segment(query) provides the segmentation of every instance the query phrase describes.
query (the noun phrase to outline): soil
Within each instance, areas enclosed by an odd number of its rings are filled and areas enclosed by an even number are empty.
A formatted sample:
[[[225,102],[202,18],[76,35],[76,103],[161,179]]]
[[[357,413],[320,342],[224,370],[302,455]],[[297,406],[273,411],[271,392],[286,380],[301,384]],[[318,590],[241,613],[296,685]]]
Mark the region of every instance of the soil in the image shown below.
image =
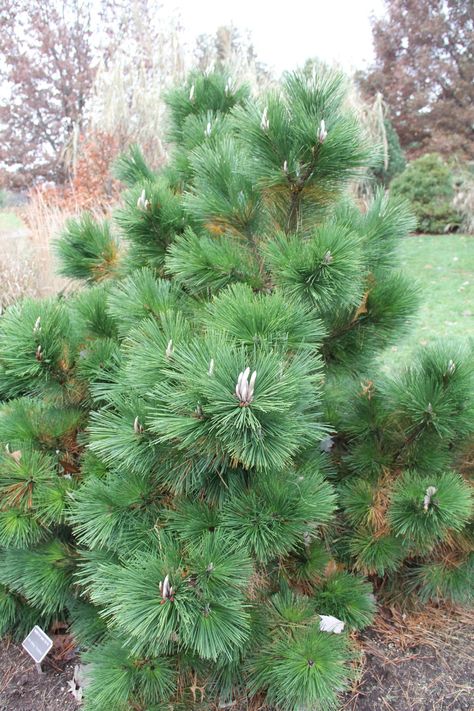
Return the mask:
[[[394,642],[387,642],[383,636],[371,630],[363,637],[362,644],[365,659],[360,680],[352,693],[345,698],[341,711],[472,711],[474,707],[474,683],[473,666],[474,656],[473,627],[464,638],[457,637],[448,645],[443,637],[439,648],[430,644],[422,644],[402,651]]]
[[[382,610],[373,627],[366,631],[357,641],[363,655],[354,689],[341,700],[341,711],[472,711],[474,707],[474,615],[464,611],[431,610],[417,618]],[[80,707],[68,690],[68,681],[72,679],[76,659],[65,662],[46,660],[43,665],[44,673],[39,677],[33,662],[20,646],[4,640],[0,645],[0,711],[79,711]]]
[[[21,647],[8,641],[3,641],[0,645],[0,711],[77,711],[80,707],[68,689],[67,681],[73,679],[74,661],[60,663],[52,662],[47,659],[43,662],[44,673],[39,675],[33,661]]]

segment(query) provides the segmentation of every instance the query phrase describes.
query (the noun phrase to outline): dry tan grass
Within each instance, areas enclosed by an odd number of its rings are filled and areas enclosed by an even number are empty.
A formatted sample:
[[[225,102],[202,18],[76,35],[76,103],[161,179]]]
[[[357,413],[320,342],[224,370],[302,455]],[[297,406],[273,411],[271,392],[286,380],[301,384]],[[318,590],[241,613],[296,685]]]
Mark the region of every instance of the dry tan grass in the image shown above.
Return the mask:
[[[56,261],[54,257],[52,244],[53,238],[57,236],[72,213],[64,208],[49,204],[39,192],[33,195],[29,204],[16,213],[17,217],[11,225],[7,224],[0,229],[0,310],[2,311],[13,303],[24,297],[46,297],[68,288],[70,283],[56,274]]]
[[[30,201],[23,211],[23,217],[29,230],[28,240],[31,250],[31,260],[32,268],[37,277],[37,293],[41,296],[48,296],[68,288],[71,282],[57,275],[57,261],[54,254],[53,241],[59,235],[65,224],[67,219],[74,215],[72,211],[61,206],[49,202],[41,191],[33,191]]]
[[[0,314],[13,303],[24,297],[38,297],[37,282],[35,271],[30,260],[26,259],[17,259],[13,261],[6,260],[3,257],[0,263]]]
[[[461,231],[465,232],[469,234],[474,234],[474,175],[465,170],[459,177],[453,204],[455,208],[462,216],[462,220]]]
[[[117,44],[107,62],[99,65],[87,111],[87,116],[90,130],[112,134],[117,141],[119,152],[126,150],[131,143],[139,143],[149,163],[156,169],[167,159],[167,149],[162,140],[165,132],[166,110],[163,95],[168,88],[183,81],[185,74],[185,64],[183,40],[178,21],[174,18],[168,18],[159,10],[150,14],[148,9],[143,15],[136,6],[132,13],[122,42]]]

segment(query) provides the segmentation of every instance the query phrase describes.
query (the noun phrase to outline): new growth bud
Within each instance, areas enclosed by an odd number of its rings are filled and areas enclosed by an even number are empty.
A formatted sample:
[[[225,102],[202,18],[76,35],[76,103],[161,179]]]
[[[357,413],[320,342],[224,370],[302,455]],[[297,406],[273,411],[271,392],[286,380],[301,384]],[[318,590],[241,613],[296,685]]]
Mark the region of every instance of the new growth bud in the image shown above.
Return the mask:
[[[232,90],[232,83],[230,78],[228,78],[225,87],[225,94],[227,95],[231,94]]]
[[[193,103],[195,90],[195,85],[193,84],[191,87],[189,95],[189,101]]]
[[[160,581],[159,585],[160,593],[161,591],[162,600],[161,604],[163,604],[168,600],[172,602],[174,601],[173,595],[174,591],[170,584],[169,580],[169,576],[167,575],[164,581]]]
[[[326,265],[328,265],[332,263],[333,259],[333,257],[330,251],[328,250],[327,250],[323,258],[323,263]]]
[[[140,425],[138,416],[137,416],[134,421],[133,429],[136,434],[141,434],[143,431],[143,427]]]
[[[41,345],[38,345],[35,356],[37,361],[41,361],[43,358],[43,353]]]
[[[261,126],[262,130],[266,132],[269,128],[268,111],[268,107],[265,107],[261,118]]]
[[[247,367],[244,371],[240,373],[237,382],[235,392],[240,402],[240,406],[246,406],[250,404],[253,399],[256,376],[257,375],[256,371],[253,372],[249,382],[248,378],[250,374],[250,368]]]
[[[455,372],[456,366],[453,360],[451,358],[448,363],[447,372],[447,374],[451,375]]]
[[[325,121],[323,120],[325,119],[321,120],[318,136],[319,143],[323,144],[328,134],[325,125]]]
[[[145,189],[143,189],[137,201],[137,208],[144,211],[148,210],[150,206],[150,201],[146,198],[146,194]]]
[[[167,346],[165,353],[165,354],[167,358],[171,358],[172,355],[174,351],[173,343],[172,339],[170,339]]]
[[[205,135],[208,137],[210,137],[212,128],[211,123],[212,122],[208,122],[207,125],[205,132]]]
[[[429,486],[426,490],[423,502],[423,507],[425,512],[427,512],[432,500],[432,497],[436,494],[437,490],[437,488],[433,486]]]
[[[283,166],[283,170],[286,175],[288,172],[288,165],[287,160],[285,160]]]
[[[213,358],[211,358],[208,371],[208,375],[211,376],[213,375],[214,371],[215,363]]]
[[[41,321],[41,317],[39,316],[36,320],[34,325],[33,332],[34,334],[39,332],[41,329],[40,323]]]

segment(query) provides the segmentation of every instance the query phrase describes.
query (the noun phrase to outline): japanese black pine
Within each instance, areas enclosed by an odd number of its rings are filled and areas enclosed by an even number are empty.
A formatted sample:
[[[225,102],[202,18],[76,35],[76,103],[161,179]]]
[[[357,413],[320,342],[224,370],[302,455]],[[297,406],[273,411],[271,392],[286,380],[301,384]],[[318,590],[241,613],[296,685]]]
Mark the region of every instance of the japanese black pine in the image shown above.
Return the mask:
[[[3,314],[0,325],[0,438],[3,448],[0,464],[1,623],[4,632],[67,619],[89,666],[85,710],[152,711],[170,703],[173,708],[201,708],[253,698],[282,711],[337,708],[338,693],[350,682],[354,667],[350,632],[370,624],[376,609],[376,595],[422,602],[433,599],[467,600],[472,565],[469,486],[454,467],[474,421],[469,353],[448,343],[424,350],[391,377],[381,373],[379,355],[408,329],[418,301],[417,287],[401,272],[396,245],[415,225],[404,203],[379,191],[364,210],[350,200],[347,187],[377,156],[346,107],[344,77],[320,68],[313,78],[291,73],[276,90],[255,98],[224,74],[196,74],[169,95],[171,159],[160,175],[152,173],[136,146],[116,167],[127,188],[111,222],[97,223],[89,214],[70,223],[58,242],[62,273],[83,283],[70,297],[20,303]]]

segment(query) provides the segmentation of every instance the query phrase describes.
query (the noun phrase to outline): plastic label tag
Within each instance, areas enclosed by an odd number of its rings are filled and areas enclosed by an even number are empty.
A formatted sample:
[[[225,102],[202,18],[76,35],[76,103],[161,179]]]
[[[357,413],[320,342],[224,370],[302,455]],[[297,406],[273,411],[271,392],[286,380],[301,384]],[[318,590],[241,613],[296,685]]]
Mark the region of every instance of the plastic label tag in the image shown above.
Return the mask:
[[[22,646],[25,650],[33,659],[37,664],[41,663],[53,646],[53,641],[39,626],[35,625],[34,627],[22,643]]]

